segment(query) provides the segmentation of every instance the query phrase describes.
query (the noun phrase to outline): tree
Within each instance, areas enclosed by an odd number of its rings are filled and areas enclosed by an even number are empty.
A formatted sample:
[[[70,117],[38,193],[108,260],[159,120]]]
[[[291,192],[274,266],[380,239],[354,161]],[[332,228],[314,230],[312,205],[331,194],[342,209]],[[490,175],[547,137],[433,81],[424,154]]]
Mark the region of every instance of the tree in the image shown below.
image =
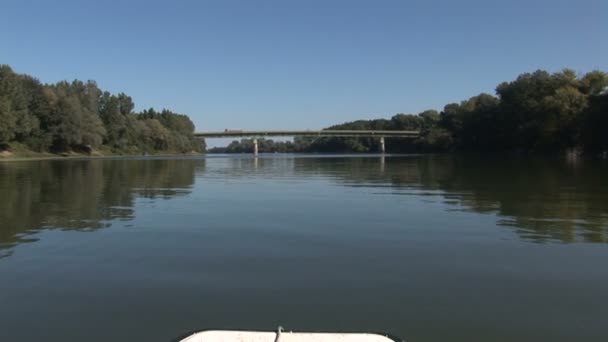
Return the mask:
[[[579,88],[580,91],[585,94],[594,96],[599,95],[606,91],[608,86],[608,74],[599,70],[595,70],[586,74],[581,78]]]
[[[0,97],[0,148],[5,145],[13,139],[16,122],[17,121],[12,112],[9,100],[5,97]]]
[[[553,95],[545,97],[541,103],[542,111],[543,115],[539,140],[536,147],[541,147],[546,150],[561,150],[575,147],[579,139],[580,131],[580,122],[581,116],[586,108],[588,103],[587,97],[576,88],[572,86],[567,86],[557,89]]]
[[[186,115],[177,114],[165,109],[160,112],[150,109],[138,114],[133,112],[134,104],[131,97],[123,93],[115,95],[101,90],[94,81],[62,81],[55,84],[43,85],[37,80],[29,76],[14,73],[11,68],[5,65],[0,65],[0,147],[5,148],[15,142],[26,144],[29,148],[40,151],[63,152],[73,150],[88,150],[105,145],[115,152],[137,153],[152,151],[184,152],[201,151],[205,142],[194,137],[194,125]]]
[[[11,68],[5,65],[0,65],[0,144],[6,144],[11,141],[16,139],[23,141],[28,134],[38,126],[38,121],[33,117],[29,111],[27,97],[22,85],[22,77],[14,73]]]
[[[65,82],[61,82],[49,88],[46,93],[52,108],[49,123],[49,131],[53,137],[52,150],[57,151],[67,151],[75,148],[98,147],[103,141],[103,137],[106,132],[102,122],[96,112],[97,108],[90,108],[95,105],[95,95],[89,85],[85,86],[82,82],[75,81],[71,84]]]
[[[129,141],[127,132],[128,128],[127,124],[127,116],[121,112],[121,106],[120,99],[116,96],[112,95],[108,92],[104,92],[99,101],[99,114],[107,133],[103,143],[115,149],[119,150],[126,147]]]

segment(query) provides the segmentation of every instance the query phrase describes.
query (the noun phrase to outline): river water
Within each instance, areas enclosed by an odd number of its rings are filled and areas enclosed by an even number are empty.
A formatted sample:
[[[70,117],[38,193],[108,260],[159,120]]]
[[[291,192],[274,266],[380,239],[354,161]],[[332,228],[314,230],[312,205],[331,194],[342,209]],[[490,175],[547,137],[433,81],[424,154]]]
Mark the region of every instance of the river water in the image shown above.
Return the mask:
[[[244,156],[44,161],[0,163],[0,341],[167,341],[194,329],[274,329],[280,324],[288,330],[389,332],[412,341],[608,341],[608,162],[541,159],[489,159],[437,156],[307,156],[271,155],[258,157]]]

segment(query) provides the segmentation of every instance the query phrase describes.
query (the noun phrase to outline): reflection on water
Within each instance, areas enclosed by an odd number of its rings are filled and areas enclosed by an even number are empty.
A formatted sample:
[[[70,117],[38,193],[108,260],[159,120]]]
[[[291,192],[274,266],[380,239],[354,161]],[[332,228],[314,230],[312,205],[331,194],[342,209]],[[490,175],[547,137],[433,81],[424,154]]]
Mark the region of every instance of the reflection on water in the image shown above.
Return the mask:
[[[558,241],[563,242],[608,242],[608,163],[588,160],[576,162],[546,159],[508,159],[482,160],[478,158],[436,157],[410,157],[406,158],[389,158],[384,163],[375,158],[341,159],[326,158],[314,159],[303,158],[295,160],[295,170],[303,176],[314,173],[335,177],[337,182],[346,186],[378,187],[387,185],[395,189],[398,194],[414,196],[440,196],[447,205],[445,210],[463,210],[481,213],[495,213],[500,216],[499,225],[514,228],[521,238],[538,242]]]
[[[608,255],[608,164],[594,161],[569,162],[537,159],[484,160],[449,156],[259,156],[242,155],[199,158],[40,161],[0,163],[0,289],[0,341],[168,341],[189,330],[210,328],[271,330],[280,324],[294,330],[385,331],[419,342],[460,341],[605,341],[608,331],[606,324],[608,269],[603,266]]]
[[[130,220],[135,214],[133,207],[136,198],[167,199],[189,193],[194,180],[196,168],[204,168],[204,160],[153,160],[115,160],[41,161],[4,163],[0,164],[0,191],[2,198],[0,205],[0,257],[10,255],[10,251],[1,251],[10,248],[19,243],[36,241],[28,235],[42,229],[55,229],[85,231],[91,231],[110,226],[113,219]]]
[[[595,161],[582,161],[575,163],[558,160],[529,159],[483,160],[474,158],[413,156],[405,157],[378,157],[374,156],[345,158],[337,156],[271,157],[252,158],[245,157],[208,158],[213,167],[205,170],[206,159],[170,159],[51,161],[38,161],[0,164],[0,189],[2,196],[0,207],[0,249],[6,249],[0,256],[10,255],[8,249],[19,243],[33,241],[28,234],[43,229],[55,229],[89,231],[110,226],[113,219],[130,220],[135,216],[134,203],[137,198],[166,199],[189,194],[196,178],[249,179],[252,183],[258,179],[299,181],[312,177],[320,177],[342,186],[382,189],[390,188],[391,194],[422,197],[429,196],[442,198],[446,210],[462,210],[480,213],[495,213],[500,216],[496,224],[514,229],[522,239],[538,242],[608,242],[608,164]]]

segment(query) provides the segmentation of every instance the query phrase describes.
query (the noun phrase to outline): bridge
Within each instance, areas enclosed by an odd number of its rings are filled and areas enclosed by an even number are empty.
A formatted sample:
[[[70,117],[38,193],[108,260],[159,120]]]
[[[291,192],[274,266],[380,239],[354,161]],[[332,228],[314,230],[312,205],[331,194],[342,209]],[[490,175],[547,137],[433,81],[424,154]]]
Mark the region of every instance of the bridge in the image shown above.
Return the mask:
[[[198,132],[194,134],[198,138],[214,138],[247,137],[253,138],[254,151],[254,155],[258,154],[258,139],[269,137],[293,137],[297,136],[318,137],[370,137],[379,138],[380,144],[380,150],[384,155],[385,151],[385,138],[389,137],[406,138],[417,138],[421,132],[410,130],[252,130],[248,131],[242,130],[231,130],[227,129],[223,131],[218,131]]]

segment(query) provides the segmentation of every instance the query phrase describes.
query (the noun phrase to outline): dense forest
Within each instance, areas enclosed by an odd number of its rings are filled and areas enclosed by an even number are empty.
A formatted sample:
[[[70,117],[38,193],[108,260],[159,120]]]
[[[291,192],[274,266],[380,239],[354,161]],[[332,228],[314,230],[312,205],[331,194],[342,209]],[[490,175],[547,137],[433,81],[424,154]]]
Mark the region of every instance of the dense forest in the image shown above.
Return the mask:
[[[199,152],[204,150],[204,142],[194,137],[194,125],[186,115],[177,114],[165,109],[161,111],[150,109],[138,113],[134,111],[134,104],[131,98],[122,92],[116,95],[99,89],[94,81],[64,81],[53,84],[43,84],[31,76],[15,73],[8,65],[0,65],[0,151],[23,150],[40,152],[63,153],[73,152],[106,154],[180,153]]]
[[[520,75],[515,81],[501,83],[496,89],[496,96],[483,93],[458,103],[447,104],[442,111],[428,110],[418,114],[397,114],[389,119],[361,120],[328,127],[330,129],[420,130],[421,134],[417,139],[386,138],[386,147],[388,152],[433,152],[464,151],[510,153],[530,153],[557,154],[567,152],[590,155],[606,155],[608,151],[608,74],[596,70],[580,76],[573,71],[567,69],[553,74],[541,70]],[[260,143],[260,152],[373,152],[378,150],[378,138],[296,138],[293,143],[265,140]],[[233,153],[252,151],[250,140],[232,142],[227,148],[215,151]]]

